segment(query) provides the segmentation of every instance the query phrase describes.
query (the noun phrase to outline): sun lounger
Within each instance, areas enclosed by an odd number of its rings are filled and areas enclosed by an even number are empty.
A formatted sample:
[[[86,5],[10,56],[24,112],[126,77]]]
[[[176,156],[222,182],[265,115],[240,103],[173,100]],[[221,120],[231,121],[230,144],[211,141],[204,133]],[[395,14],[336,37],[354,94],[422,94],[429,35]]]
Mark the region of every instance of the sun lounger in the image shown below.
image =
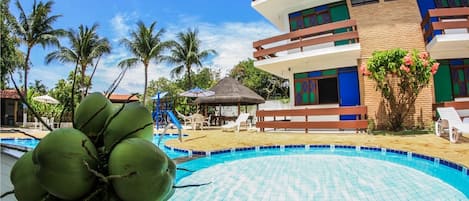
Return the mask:
[[[235,122],[231,121],[226,124],[222,126],[222,131],[231,130],[237,130],[235,131],[239,132],[241,125],[242,124],[247,125],[247,121],[249,117],[250,114],[248,113],[241,113],[236,120]]]
[[[436,109],[439,116],[439,118],[435,123],[435,134],[440,137],[443,133],[448,132],[449,138],[451,143],[456,143],[459,137],[459,135],[464,134],[469,134],[469,124],[465,123],[463,123],[460,117],[454,107],[440,107]]]

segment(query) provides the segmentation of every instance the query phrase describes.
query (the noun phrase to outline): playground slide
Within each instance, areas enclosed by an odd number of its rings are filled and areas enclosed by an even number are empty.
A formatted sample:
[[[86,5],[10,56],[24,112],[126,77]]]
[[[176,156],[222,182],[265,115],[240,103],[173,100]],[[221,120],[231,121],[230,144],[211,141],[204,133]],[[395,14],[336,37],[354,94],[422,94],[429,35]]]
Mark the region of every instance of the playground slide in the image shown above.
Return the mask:
[[[175,125],[177,127],[178,131],[178,138],[181,143],[182,141],[182,128],[181,124],[174,114],[170,111],[166,111],[166,112],[170,119],[173,125]],[[160,143],[162,139],[162,138],[166,132],[166,130],[172,125],[170,124],[168,124],[165,128],[158,141],[158,147]]]
[[[169,116],[171,121],[179,130],[182,129],[181,123],[179,121],[176,117],[172,112],[173,111],[167,111],[167,115]]]

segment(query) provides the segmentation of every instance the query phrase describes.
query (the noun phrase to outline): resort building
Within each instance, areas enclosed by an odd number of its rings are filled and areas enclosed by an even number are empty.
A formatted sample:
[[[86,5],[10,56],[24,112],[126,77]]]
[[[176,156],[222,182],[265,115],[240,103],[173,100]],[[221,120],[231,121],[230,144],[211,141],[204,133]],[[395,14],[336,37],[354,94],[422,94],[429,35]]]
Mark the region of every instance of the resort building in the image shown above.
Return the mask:
[[[448,101],[460,101],[469,96],[469,0],[300,0],[296,1],[274,0],[253,0],[251,6],[284,33],[253,42],[255,67],[289,80],[290,86],[290,101],[292,109],[331,108],[339,108],[347,106],[365,106],[367,119],[373,119],[376,125],[382,125],[385,120],[382,110],[381,94],[376,91],[374,81],[360,74],[359,66],[370,58],[374,51],[398,48],[409,50],[427,51],[432,58],[440,62],[440,68],[427,88],[422,91],[417,99],[409,125],[419,126],[428,125],[432,120],[432,104]],[[341,121],[357,119],[356,115],[339,115],[341,114],[322,116],[319,121]],[[310,124],[310,128],[322,126]],[[312,115],[308,121],[315,121]],[[299,128],[298,124],[290,128]],[[330,114],[324,111],[319,114]]]

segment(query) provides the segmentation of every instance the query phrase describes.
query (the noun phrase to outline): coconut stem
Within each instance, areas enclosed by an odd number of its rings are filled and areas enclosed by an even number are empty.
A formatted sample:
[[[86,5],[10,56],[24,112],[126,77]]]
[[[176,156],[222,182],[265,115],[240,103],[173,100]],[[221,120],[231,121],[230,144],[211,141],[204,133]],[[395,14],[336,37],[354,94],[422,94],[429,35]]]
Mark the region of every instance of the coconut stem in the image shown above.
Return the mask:
[[[135,171],[131,172],[125,175],[110,175],[106,177],[108,180],[113,179],[119,179],[128,177],[138,174],[136,173],[138,172]]]
[[[175,169],[189,172],[196,172],[194,170],[190,170],[185,168],[179,168],[179,167]]]
[[[82,146],[90,157],[91,157],[97,161],[99,161],[98,157],[96,155],[92,154],[90,150],[85,145],[87,141],[88,140],[82,140]]]
[[[181,188],[194,187],[198,187],[210,184],[213,182],[207,182],[209,183],[198,184],[194,184],[179,186],[173,186],[173,188]]]
[[[107,177],[104,176],[104,175],[97,171],[91,168],[86,160],[83,160],[84,165],[86,166],[89,172],[93,173],[96,177],[100,178],[103,182],[108,183],[108,181]]]
[[[84,197],[83,201],[89,201],[91,200],[102,191],[103,191],[103,190],[102,186],[101,188],[99,188],[93,192],[85,198]]]
[[[4,198],[6,196],[14,193],[16,191],[12,190],[10,191],[8,191],[4,193],[0,196],[0,198]]]
[[[36,137],[33,135],[27,133],[21,130],[17,129],[10,129],[10,131],[12,131],[20,133],[27,136],[35,139],[36,140],[41,140],[41,139]]]
[[[136,95],[138,94],[134,93],[130,95],[126,101],[119,109],[115,114],[110,117],[109,121],[106,121],[106,122],[102,129],[97,136],[95,140],[95,144],[99,141],[102,136],[109,125],[115,117],[117,117],[124,108],[126,104],[130,102],[130,99]],[[111,94],[108,94],[108,99],[110,95]]]
[[[100,108],[100,109],[95,112],[85,123],[78,128],[76,129],[81,130],[82,130],[82,128],[86,126],[101,112],[106,108],[107,104],[105,104],[101,107]]]

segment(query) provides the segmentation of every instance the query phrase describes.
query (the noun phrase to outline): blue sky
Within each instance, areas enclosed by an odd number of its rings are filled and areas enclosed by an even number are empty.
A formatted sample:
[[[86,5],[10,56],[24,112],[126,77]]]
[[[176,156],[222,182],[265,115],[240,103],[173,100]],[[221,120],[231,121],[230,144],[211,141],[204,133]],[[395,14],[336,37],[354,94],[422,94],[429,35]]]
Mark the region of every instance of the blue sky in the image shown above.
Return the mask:
[[[111,42],[113,49],[111,54],[102,58],[93,82],[93,91],[104,91],[112,82],[120,71],[116,66],[119,61],[130,56],[126,49],[119,45],[118,41],[122,38],[128,36],[129,32],[135,28],[135,24],[139,19],[148,24],[157,20],[157,29],[164,28],[166,32],[163,37],[164,40],[174,39],[174,35],[189,28],[198,28],[203,49],[215,49],[219,54],[204,63],[206,67],[220,69],[222,73],[226,72],[240,61],[252,57],[252,42],[261,39],[275,35],[279,33],[273,26],[251,7],[251,0],[173,0],[169,1],[155,0],[56,0],[53,9],[53,14],[61,14],[62,16],[55,24],[56,28],[75,29],[81,24],[91,26],[94,22],[99,24],[98,32],[100,36],[108,38]],[[73,64],[64,64],[56,62],[46,65],[43,60],[46,54],[55,49],[47,47],[44,51],[41,46],[36,46],[33,50],[31,60],[33,65],[28,78],[29,84],[35,80],[41,80],[49,89],[53,88],[58,79],[64,79],[73,68]],[[143,92],[143,67],[138,66],[127,74],[116,92],[120,93]],[[163,63],[161,64],[151,64],[149,74],[149,80],[155,80],[162,76],[169,78],[169,72],[173,66]],[[32,0],[19,0],[28,14],[31,10]],[[16,7],[12,4],[10,8],[15,16],[17,16]],[[62,45],[68,46],[68,41],[64,39]]]

